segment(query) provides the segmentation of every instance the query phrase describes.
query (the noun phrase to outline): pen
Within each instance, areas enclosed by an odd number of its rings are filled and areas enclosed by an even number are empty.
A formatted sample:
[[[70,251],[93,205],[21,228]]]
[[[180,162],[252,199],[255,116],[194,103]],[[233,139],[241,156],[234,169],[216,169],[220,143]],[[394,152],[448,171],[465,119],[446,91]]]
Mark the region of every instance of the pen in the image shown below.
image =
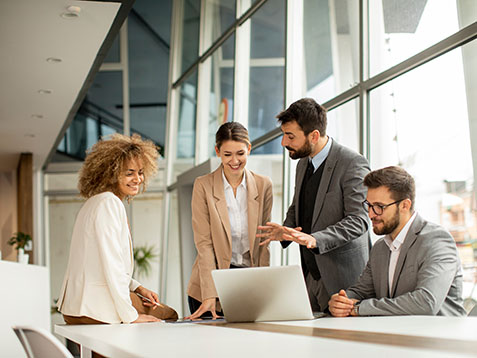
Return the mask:
[[[139,297],[148,301],[156,305],[157,306],[164,308],[165,307],[161,304],[157,302],[153,301],[146,297],[138,293],[136,293]]]

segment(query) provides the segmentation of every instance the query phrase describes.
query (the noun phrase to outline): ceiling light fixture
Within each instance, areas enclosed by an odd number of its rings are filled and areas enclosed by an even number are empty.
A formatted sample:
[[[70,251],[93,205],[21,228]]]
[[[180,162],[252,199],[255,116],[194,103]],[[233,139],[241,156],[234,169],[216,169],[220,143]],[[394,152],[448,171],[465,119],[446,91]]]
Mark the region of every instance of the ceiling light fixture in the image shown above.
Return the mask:
[[[62,59],[53,57],[50,57],[46,59],[47,62],[52,63],[58,63],[62,62]]]
[[[35,134],[28,133],[24,135],[25,137],[30,138],[35,138],[36,137]]]
[[[43,115],[39,114],[32,114],[31,117],[35,119],[43,119],[44,117]]]
[[[45,89],[42,89],[38,90],[38,93],[41,94],[50,94],[53,92],[50,90]]]
[[[81,11],[81,8],[78,6],[68,6],[66,10],[68,11],[62,13],[61,16],[62,17],[66,19],[71,19],[78,18]]]

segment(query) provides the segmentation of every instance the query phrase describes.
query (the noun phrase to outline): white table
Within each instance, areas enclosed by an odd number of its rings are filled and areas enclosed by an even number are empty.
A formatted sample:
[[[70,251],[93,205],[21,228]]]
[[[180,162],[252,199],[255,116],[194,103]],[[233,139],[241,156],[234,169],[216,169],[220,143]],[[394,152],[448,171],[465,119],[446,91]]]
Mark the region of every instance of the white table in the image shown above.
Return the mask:
[[[82,345],[83,351],[87,354],[92,350],[109,357],[206,357],[245,357],[249,356],[266,357],[317,357],[338,356],[402,358],[425,357],[443,358],[462,357],[477,357],[477,317],[464,318],[411,316],[413,317],[381,317],[333,318],[329,317],[311,321],[229,324],[217,323],[217,325],[185,323],[154,323],[119,325],[92,325],[74,326],[58,325],[54,327],[56,333]]]

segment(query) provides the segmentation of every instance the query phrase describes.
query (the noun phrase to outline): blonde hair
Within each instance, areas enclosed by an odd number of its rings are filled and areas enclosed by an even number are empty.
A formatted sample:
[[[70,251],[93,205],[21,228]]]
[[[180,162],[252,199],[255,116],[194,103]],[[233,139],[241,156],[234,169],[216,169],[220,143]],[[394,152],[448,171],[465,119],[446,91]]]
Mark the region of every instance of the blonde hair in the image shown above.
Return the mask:
[[[79,179],[78,188],[82,197],[89,198],[95,195],[103,192],[110,191],[119,196],[118,184],[120,176],[123,174],[126,161],[137,159],[141,160],[144,170],[144,180],[141,186],[140,192],[144,192],[149,177],[154,176],[157,172],[157,165],[158,151],[155,144],[149,140],[142,140],[140,136],[134,133],[131,137],[120,134],[114,134],[108,139],[103,139],[92,146],[87,155],[79,174]]]

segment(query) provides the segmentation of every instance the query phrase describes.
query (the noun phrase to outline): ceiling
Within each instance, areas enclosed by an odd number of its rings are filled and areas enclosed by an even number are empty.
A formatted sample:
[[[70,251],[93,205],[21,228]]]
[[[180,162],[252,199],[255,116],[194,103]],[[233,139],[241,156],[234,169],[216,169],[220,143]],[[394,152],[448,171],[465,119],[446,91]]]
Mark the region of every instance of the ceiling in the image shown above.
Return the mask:
[[[56,148],[57,141],[76,111],[89,84],[102,59],[109,38],[113,38],[127,14],[120,16],[124,9],[123,2],[109,2],[46,0],[0,0],[0,9],[0,171],[16,170],[20,154],[26,152],[33,153],[33,162],[34,170],[41,169],[52,151]],[[62,15],[76,11],[80,15],[74,18],[72,14]],[[79,7],[75,11],[67,10],[70,6]]]

